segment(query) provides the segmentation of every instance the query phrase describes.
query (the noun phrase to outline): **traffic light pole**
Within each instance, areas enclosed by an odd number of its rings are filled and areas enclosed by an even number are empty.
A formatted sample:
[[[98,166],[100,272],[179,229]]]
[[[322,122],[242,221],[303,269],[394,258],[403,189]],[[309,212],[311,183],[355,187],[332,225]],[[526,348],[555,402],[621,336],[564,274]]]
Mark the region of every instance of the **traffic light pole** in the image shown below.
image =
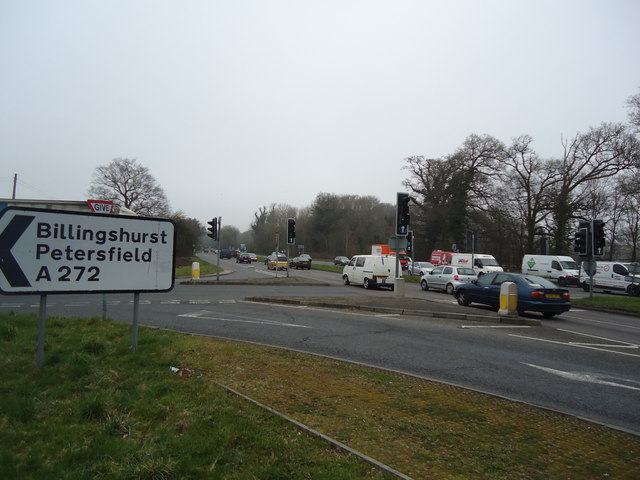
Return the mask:
[[[217,238],[218,246],[217,251],[218,249],[217,259],[216,280],[219,281],[220,263],[220,257],[221,235],[221,216],[217,218]]]

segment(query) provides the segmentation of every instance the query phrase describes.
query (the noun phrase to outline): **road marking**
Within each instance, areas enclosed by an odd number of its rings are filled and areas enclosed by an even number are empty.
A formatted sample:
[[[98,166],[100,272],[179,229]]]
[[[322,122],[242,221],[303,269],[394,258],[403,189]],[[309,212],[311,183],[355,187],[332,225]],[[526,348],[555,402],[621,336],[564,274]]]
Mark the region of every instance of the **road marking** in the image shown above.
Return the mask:
[[[479,329],[487,328],[508,329],[527,329],[531,328],[531,326],[525,325],[463,325],[459,328],[466,329],[476,328]]]
[[[626,379],[614,379],[615,381],[608,380],[603,376],[595,374],[563,371],[528,363],[523,364],[570,380],[571,380],[608,386],[611,386],[638,391],[640,391],[640,384],[632,380]],[[619,381],[626,382],[639,385],[639,386],[628,385],[623,383],[618,383]]]
[[[509,334],[509,336],[544,342],[551,343],[573,347],[590,349],[605,352],[613,353],[621,355],[636,357],[640,358],[640,354],[631,353],[614,350],[610,350],[609,348],[625,348],[640,349],[639,345],[604,338],[591,335],[567,331],[567,332],[594,338],[603,339],[613,343],[605,344],[593,343],[571,342],[565,342],[513,334]]]
[[[182,314],[178,315],[178,317],[183,317],[213,320],[226,322],[245,323],[288,327],[303,328],[313,328],[304,325],[265,320],[261,320],[249,318],[234,318],[214,316],[214,312],[203,310],[204,311]]]

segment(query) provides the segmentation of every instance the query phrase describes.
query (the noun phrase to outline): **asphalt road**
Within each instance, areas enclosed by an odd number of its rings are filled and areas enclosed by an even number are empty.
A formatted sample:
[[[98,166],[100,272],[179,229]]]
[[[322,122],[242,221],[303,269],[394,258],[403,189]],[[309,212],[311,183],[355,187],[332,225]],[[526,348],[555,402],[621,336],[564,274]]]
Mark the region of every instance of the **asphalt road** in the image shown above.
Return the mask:
[[[539,326],[505,325],[403,315],[337,311],[301,306],[285,306],[246,302],[246,296],[360,296],[365,304],[370,299],[393,298],[394,292],[341,285],[338,274],[312,271],[289,271],[292,276],[307,276],[326,284],[311,286],[281,285],[178,285],[169,293],[141,294],[140,323],[178,331],[262,343],[340,358],[450,383],[586,418],[640,435],[640,331],[638,318],[575,310]],[[47,314],[72,316],[101,315],[104,304],[110,319],[131,323],[133,294],[49,295]],[[38,313],[38,296],[2,296],[0,300],[0,311],[15,310]],[[226,279],[263,278],[275,275],[257,264],[250,268],[225,260],[223,265],[237,272],[220,278]],[[421,298],[433,294],[433,309],[437,311],[440,305],[454,306],[452,297],[436,292],[422,292],[417,285],[408,285],[407,297]],[[458,307],[466,312],[475,309]]]

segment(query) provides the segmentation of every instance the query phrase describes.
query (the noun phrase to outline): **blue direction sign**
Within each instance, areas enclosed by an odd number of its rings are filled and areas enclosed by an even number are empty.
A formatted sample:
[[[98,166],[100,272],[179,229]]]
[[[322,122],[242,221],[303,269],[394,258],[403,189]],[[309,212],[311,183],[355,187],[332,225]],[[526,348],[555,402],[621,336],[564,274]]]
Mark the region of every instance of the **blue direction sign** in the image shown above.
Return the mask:
[[[175,258],[175,225],[170,219],[164,219],[12,207],[0,211],[0,292],[4,294],[33,294],[85,292],[146,292],[171,290],[174,284]]]

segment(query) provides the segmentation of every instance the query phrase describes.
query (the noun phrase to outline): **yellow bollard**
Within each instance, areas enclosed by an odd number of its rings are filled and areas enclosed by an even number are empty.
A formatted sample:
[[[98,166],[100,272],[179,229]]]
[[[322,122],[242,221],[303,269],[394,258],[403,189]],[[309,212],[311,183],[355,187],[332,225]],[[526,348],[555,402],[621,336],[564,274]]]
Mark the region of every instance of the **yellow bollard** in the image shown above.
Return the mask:
[[[199,262],[193,262],[192,265],[192,277],[194,280],[198,280],[200,277],[200,266]]]
[[[505,282],[501,284],[500,295],[500,306],[499,315],[513,315],[517,314],[517,285],[513,282]]]

